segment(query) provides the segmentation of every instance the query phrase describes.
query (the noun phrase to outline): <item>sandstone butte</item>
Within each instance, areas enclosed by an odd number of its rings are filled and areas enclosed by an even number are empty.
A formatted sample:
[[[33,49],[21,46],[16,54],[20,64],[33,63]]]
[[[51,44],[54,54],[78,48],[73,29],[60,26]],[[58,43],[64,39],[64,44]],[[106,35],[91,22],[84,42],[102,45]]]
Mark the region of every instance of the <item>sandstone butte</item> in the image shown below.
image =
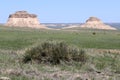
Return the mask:
[[[71,28],[78,27],[85,28],[96,29],[100,29],[113,30],[117,30],[117,29],[108,25],[104,24],[101,20],[96,17],[91,17],[87,20],[85,21],[87,22],[81,25],[76,25],[78,26],[75,25],[67,27],[65,28]]]
[[[7,22],[5,25],[5,26],[18,27],[25,27],[36,28],[40,28],[49,29],[43,25],[40,24],[38,18],[37,19],[37,15],[33,14],[30,14],[26,11],[18,11],[13,14],[10,14]]]

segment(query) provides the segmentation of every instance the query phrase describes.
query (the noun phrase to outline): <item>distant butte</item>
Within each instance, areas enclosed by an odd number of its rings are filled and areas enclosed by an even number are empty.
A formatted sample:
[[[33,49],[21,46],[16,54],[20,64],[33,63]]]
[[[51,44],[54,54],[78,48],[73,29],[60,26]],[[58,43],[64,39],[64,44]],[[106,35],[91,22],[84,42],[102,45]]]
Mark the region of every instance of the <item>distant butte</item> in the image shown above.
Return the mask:
[[[37,17],[38,16],[34,14],[30,14],[26,11],[18,11],[13,14],[10,14],[7,22],[5,25],[6,26],[19,27],[25,27],[38,28],[46,28],[46,29],[48,28],[42,25],[41,26]]]
[[[98,29],[105,29],[112,30],[116,30],[116,28],[114,28],[108,25],[104,24],[101,20],[96,17],[90,17],[87,21],[86,19],[86,23],[80,26],[83,28],[87,28]]]
[[[100,29],[113,30],[118,30],[115,28],[110,26],[103,23],[99,18],[95,17],[88,17],[90,18],[85,21],[87,22],[82,25],[74,25],[66,27],[62,28],[64,29],[71,28],[85,28],[96,29]]]

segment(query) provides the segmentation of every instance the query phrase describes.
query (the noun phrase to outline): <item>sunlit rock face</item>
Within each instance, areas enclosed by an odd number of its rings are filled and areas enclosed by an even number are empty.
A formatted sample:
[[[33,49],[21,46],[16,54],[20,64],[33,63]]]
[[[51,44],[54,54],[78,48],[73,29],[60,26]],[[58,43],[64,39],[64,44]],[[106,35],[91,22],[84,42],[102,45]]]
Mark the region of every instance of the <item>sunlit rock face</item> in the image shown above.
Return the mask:
[[[37,15],[33,14],[30,14],[26,11],[18,11],[13,14],[10,14],[7,22],[5,25],[7,26],[11,26],[15,27],[13,26],[18,27],[25,27],[38,28],[48,28],[40,24],[38,18],[37,19]]]
[[[85,28],[96,29],[100,29],[113,30],[117,30],[117,29],[108,25],[104,24],[101,20],[96,17],[91,17],[87,20],[86,21],[84,24],[80,25],[74,25],[62,28],[62,29],[75,28]]]
[[[87,28],[100,29],[105,29],[112,30],[116,30],[116,28],[114,28],[108,25],[104,24],[101,20],[96,17],[90,17],[87,21],[86,19],[86,23],[80,26],[83,28]]]

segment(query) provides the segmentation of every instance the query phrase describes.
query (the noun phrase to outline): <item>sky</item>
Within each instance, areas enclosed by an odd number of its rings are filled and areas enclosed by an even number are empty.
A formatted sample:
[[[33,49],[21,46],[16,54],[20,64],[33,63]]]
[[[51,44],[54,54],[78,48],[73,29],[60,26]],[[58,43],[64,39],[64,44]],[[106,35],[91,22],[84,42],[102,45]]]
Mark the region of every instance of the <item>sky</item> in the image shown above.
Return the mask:
[[[104,22],[120,22],[120,0],[1,0],[0,5],[0,23],[6,23],[6,22],[8,19],[9,14],[12,14],[18,11],[24,10],[29,12],[29,13],[38,15],[38,20],[39,18],[40,23],[84,23],[90,16],[94,16],[99,18]]]

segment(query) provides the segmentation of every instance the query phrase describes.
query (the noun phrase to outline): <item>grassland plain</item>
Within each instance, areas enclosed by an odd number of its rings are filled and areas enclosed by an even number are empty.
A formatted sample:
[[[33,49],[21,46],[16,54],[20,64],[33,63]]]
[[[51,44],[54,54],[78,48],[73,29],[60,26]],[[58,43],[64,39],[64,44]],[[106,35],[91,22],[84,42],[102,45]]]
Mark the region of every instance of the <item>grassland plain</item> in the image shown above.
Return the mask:
[[[93,80],[104,80],[102,79],[109,80],[120,80],[120,31],[100,30],[81,29],[63,30],[43,30],[24,28],[20,28],[6,27],[0,26],[0,77],[2,77],[2,76],[11,78],[11,80],[84,80],[88,79]],[[31,46],[48,40],[64,41],[67,43],[71,45],[77,46],[80,48],[84,49],[86,53],[89,57],[89,59],[85,64],[81,66],[81,63],[79,63],[73,62],[72,65],[61,64],[59,65],[52,65],[31,63],[27,64],[22,63],[21,60],[23,57],[23,55],[25,48],[31,47]]]
[[[4,27],[0,27],[0,48],[3,49],[13,49],[18,50],[23,49],[36,43],[39,43],[46,40],[59,40],[67,42],[68,44],[72,44],[82,48],[90,48],[107,49],[120,49],[120,31],[116,31],[102,30],[90,30],[86,29],[74,30],[39,30],[35,29],[21,28],[12,28]],[[94,33],[96,34],[93,34]]]

